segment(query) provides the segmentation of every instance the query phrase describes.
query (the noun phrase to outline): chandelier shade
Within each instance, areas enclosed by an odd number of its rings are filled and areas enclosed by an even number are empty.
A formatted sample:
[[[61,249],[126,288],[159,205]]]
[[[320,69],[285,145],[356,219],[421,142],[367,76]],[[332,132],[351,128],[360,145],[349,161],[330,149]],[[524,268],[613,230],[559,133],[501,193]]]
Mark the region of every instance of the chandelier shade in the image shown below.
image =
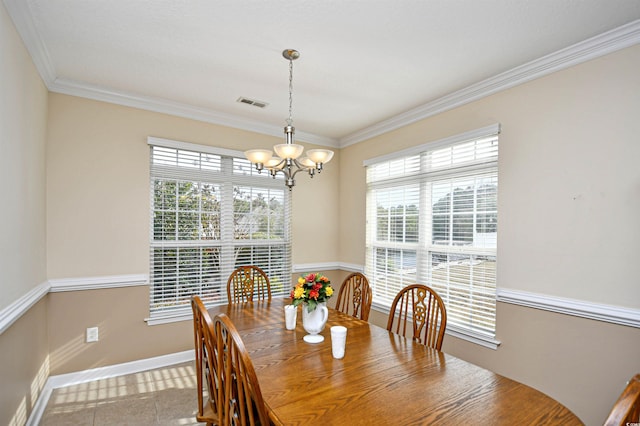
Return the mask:
[[[253,149],[251,150],[245,151],[245,155],[247,159],[253,163],[260,163],[265,164],[270,161],[273,155],[272,150],[258,149]]]
[[[323,149],[310,149],[303,157],[304,147],[294,143],[295,129],[292,124],[293,66],[293,60],[298,59],[300,55],[298,51],[291,49],[287,49],[282,52],[283,57],[289,61],[289,116],[284,127],[285,143],[274,145],[273,151],[265,149],[252,149],[244,152],[245,156],[255,167],[258,172],[266,169],[274,179],[281,172],[285,178],[285,185],[291,190],[295,184],[295,175],[301,171],[306,171],[312,178],[316,172],[320,173],[323,169],[323,165],[330,161],[334,155],[334,151]]]
[[[304,148],[302,145],[294,144],[279,144],[274,146],[274,150],[277,156],[281,158],[288,159],[296,159],[302,155]]]

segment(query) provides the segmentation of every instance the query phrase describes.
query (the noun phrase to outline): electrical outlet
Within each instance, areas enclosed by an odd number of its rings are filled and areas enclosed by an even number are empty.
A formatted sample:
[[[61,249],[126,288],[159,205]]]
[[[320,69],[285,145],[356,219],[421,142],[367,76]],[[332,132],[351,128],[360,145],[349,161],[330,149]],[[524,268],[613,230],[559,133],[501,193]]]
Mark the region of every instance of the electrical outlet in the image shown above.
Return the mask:
[[[99,340],[99,336],[98,327],[92,327],[86,329],[86,341],[87,343],[92,342],[96,342]]]

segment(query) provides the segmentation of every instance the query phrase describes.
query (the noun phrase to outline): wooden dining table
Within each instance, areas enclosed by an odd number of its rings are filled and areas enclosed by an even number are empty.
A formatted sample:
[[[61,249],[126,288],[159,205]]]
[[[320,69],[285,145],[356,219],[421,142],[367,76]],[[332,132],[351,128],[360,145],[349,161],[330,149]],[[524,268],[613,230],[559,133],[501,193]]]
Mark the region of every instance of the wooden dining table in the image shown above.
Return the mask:
[[[257,301],[241,304],[216,306],[209,309],[211,317],[225,312],[236,326],[250,355],[272,423],[276,425],[515,425],[582,425],[581,421],[566,407],[540,391],[445,353],[424,346],[372,324],[330,309],[326,327],[321,333],[325,338],[323,342],[314,344],[303,342],[302,307],[298,308],[296,330],[285,330],[284,307],[290,299],[274,299],[270,301]],[[334,324],[347,327],[345,358],[335,360],[332,355],[330,329]]]

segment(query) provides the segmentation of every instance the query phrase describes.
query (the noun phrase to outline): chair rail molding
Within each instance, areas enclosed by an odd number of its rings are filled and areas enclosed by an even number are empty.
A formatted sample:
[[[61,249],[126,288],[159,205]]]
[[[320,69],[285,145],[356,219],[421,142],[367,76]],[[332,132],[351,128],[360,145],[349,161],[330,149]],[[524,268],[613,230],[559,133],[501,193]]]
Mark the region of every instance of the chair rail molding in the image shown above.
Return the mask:
[[[32,289],[27,293],[0,311],[0,334],[2,334],[18,319],[50,291],[50,282],[45,282]]]
[[[317,271],[338,270],[342,270],[352,272],[364,272],[364,266],[359,264],[355,264],[339,262],[323,262],[321,263],[314,263],[294,264],[292,267],[292,273],[300,273]]]
[[[75,278],[55,279],[49,280],[51,287],[49,292],[63,292],[68,291],[91,290],[110,288],[115,288],[135,286],[149,285],[149,280],[147,274],[134,274],[130,275],[125,275],[103,276],[93,277]]]
[[[621,325],[640,328],[640,310],[631,308],[596,303],[587,301],[572,299],[549,295],[533,293],[514,289],[497,288],[497,302],[501,302],[528,307],[600,321]]]

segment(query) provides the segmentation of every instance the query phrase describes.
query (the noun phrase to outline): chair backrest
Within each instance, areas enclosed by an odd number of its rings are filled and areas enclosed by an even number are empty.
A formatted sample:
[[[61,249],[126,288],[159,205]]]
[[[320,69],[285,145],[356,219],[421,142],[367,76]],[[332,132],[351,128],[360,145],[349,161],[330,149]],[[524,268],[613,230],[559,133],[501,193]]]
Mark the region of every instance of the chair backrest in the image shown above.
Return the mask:
[[[241,266],[234,270],[228,279],[227,285],[228,303],[241,303],[254,300],[254,296],[259,300],[271,299],[271,291],[269,279],[264,271],[257,266],[250,265]]]
[[[337,298],[336,305],[337,310],[363,320],[367,321],[368,319],[372,301],[372,292],[367,277],[361,273],[357,272],[347,276],[340,287]]]
[[[605,426],[619,426],[623,425],[636,424],[640,423],[640,374],[636,374],[628,383],[624,390],[614,405],[605,423]]]
[[[264,402],[257,377],[251,359],[237,330],[228,316],[222,313],[214,318],[213,330],[208,332],[215,334],[215,342],[212,348],[213,357],[211,369],[215,374],[215,381],[218,385],[220,397],[218,407],[218,414],[221,425],[269,425],[268,411]]]
[[[420,284],[412,284],[402,289],[395,297],[390,310],[387,326],[387,330],[411,338],[415,341],[438,350],[441,349],[447,322],[446,308],[440,296],[428,286]]]
[[[199,296],[192,296],[191,303],[193,315],[195,353],[196,375],[198,403],[196,418],[197,422],[206,422],[207,425],[218,424],[217,407],[216,399],[217,394],[208,365],[211,353],[207,348],[205,341],[205,330],[213,326],[213,322]],[[205,383],[207,391],[206,394],[203,392]]]

